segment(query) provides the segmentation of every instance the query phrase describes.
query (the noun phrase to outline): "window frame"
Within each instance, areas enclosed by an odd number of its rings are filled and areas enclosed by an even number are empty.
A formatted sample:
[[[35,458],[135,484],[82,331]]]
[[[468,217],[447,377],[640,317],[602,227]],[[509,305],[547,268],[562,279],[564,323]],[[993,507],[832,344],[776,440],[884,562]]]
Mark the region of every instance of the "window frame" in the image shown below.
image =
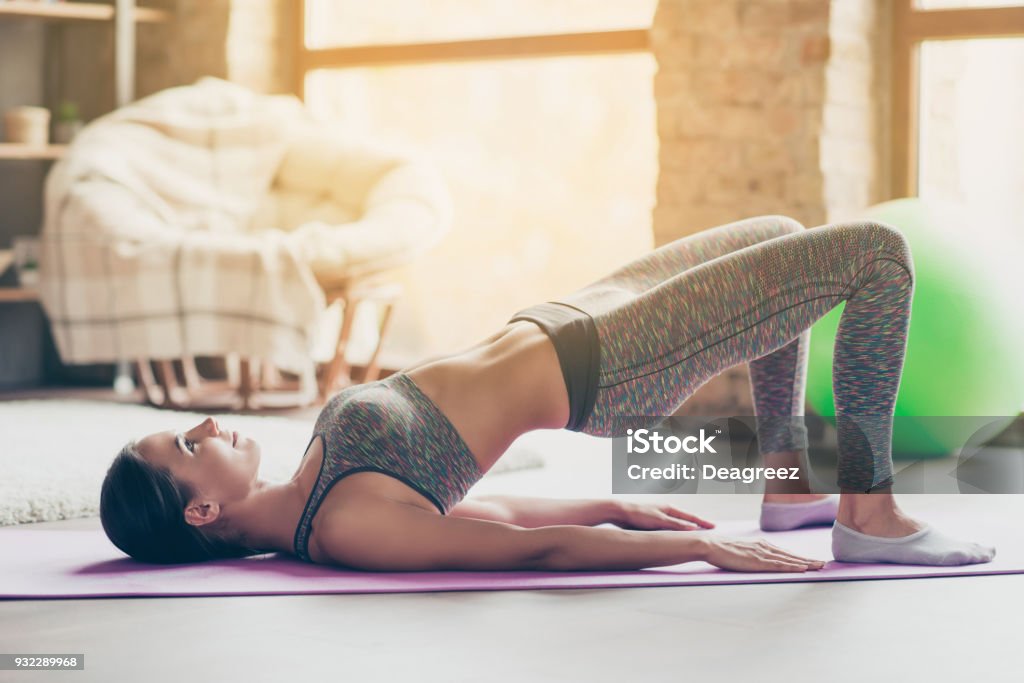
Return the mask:
[[[293,2],[295,34],[294,92],[301,99],[305,100],[305,79],[310,71],[327,68],[353,68],[363,66],[534,58],[558,56],[641,52],[651,52],[650,27],[587,32],[543,34],[433,42],[378,44],[323,48],[310,48],[306,43],[306,0]],[[891,90],[892,157],[890,167],[890,197],[895,198],[917,195],[918,176],[920,89],[920,45],[927,40],[954,40],[980,38],[1024,37],[1024,6],[923,10],[916,7],[916,0],[893,0]]]
[[[650,52],[650,27],[598,31],[549,34],[536,34],[417,43],[391,43],[322,48],[309,48],[306,38],[306,14],[307,0],[296,0],[293,22],[295,29],[294,90],[299,99],[305,100],[305,79],[310,71],[319,69],[462,61],[482,61],[492,59],[515,59],[644,52]]]
[[[1024,6],[927,10],[918,9],[914,0],[894,0],[892,30],[892,81],[891,85],[892,109],[892,151],[890,189],[891,199],[917,195],[919,176],[918,164],[920,141],[920,47],[924,41],[990,38],[1024,37]]]

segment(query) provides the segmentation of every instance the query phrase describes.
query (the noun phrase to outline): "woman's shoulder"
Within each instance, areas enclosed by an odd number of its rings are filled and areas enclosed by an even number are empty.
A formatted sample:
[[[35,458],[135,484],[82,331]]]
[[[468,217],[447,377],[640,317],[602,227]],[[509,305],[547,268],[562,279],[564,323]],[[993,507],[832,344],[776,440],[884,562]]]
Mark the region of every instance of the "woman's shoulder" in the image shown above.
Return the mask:
[[[399,511],[413,507],[425,514],[442,517],[434,506],[407,487],[392,478],[377,472],[356,472],[344,478],[325,498],[310,537],[308,553],[314,563],[354,566],[351,562],[362,554],[363,545],[379,543],[390,510]]]

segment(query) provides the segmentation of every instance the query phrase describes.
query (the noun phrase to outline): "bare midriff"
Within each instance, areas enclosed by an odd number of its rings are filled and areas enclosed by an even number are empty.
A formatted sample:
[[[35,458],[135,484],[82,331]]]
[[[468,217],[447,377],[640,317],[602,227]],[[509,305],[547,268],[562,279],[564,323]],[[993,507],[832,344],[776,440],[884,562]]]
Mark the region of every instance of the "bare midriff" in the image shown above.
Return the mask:
[[[567,423],[569,415],[568,396],[555,347],[545,332],[537,324],[527,321],[517,321],[507,325],[494,335],[463,351],[452,355],[428,360],[403,370],[446,416],[465,441],[483,473],[488,471],[517,437],[530,430],[563,428]]]

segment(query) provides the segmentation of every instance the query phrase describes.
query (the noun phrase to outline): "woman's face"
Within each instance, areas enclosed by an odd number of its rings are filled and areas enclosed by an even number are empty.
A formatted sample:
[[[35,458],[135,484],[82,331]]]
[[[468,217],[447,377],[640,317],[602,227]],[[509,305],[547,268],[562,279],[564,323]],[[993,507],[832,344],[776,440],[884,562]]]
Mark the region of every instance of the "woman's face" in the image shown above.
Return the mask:
[[[175,479],[191,486],[196,493],[192,503],[216,502],[222,508],[225,504],[245,499],[254,488],[257,478],[260,459],[260,448],[258,443],[237,432],[222,429],[213,417],[209,417],[185,433],[172,430],[149,435],[135,443],[140,456],[152,465],[168,470]]]

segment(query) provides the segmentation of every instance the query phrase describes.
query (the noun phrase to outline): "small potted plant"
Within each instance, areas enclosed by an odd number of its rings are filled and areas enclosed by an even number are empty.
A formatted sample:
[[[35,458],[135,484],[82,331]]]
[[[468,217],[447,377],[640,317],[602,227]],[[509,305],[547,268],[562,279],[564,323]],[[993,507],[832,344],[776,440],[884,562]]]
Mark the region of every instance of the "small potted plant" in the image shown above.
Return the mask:
[[[39,281],[38,265],[39,239],[35,237],[17,236],[12,242],[14,262],[20,287],[35,288]]]
[[[54,129],[54,141],[58,144],[69,144],[81,129],[84,124],[79,115],[78,105],[74,102],[68,101],[63,101],[58,109]]]

